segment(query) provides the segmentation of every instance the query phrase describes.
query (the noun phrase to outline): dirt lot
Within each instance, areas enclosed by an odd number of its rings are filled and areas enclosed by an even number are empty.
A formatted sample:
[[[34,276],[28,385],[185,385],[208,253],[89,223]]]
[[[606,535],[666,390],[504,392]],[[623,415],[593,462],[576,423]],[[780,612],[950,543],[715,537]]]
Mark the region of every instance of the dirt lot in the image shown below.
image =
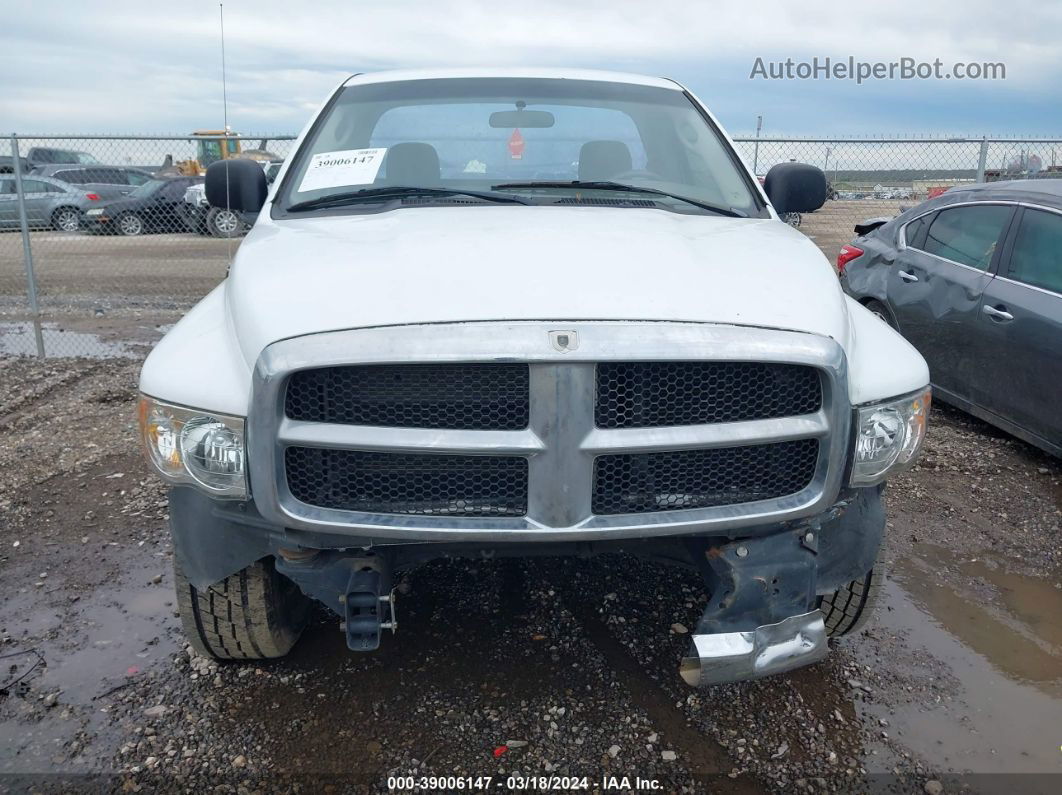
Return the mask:
[[[0,791],[96,789],[111,791],[387,791],[388,776],[466,774],[503,780],[513,773],[589,776],[590,791],[604,791],[610,774],[656,780],[660,792],[924,791],[1057,792],[1062,768],[1058,731],[1062,723],[1062,468],[1059,463],[957,411],[935,409],[923,464],[893,482],[888,493],[892,571],[883,609],[865,633],[835,646],[826,663],[760,682],[693,691],[680,682],[676,668],[687,639],[668,627],[693,625],[705,597],[698,579],[624,558],[430,565],[409,576],[399,605],[402,630],[369,657],[348,653],[334,619],[322,613],[288,660],[258,665],[216,665],[188,655],[175,617],[165,495],[138,456],[133,417],[136,365],[132,362],[0,358],[0,745]]]

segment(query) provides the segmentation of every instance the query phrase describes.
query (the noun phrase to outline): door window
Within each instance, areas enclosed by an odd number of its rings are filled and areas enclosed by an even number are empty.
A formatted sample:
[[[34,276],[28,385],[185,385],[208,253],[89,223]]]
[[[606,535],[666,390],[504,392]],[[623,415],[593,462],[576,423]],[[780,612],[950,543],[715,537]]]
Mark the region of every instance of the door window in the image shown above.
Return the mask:
[[[1062,293],[1062,215],[1045,211],[1025,209],[1014,243],[1009,266],[1009,278],[1033,286]]]
[[[983,271],[988,269],[999,241],[1013,210],[1010,205],[970,205],[941,210],[931,224],[922,249],[928,253]]]
[[[127,183],[122,172],[117,169],[95,168],[88,170],[90,174],[90,181],[99,184],[106,184],[123,185]]]
[[[39,180],[27,179],[23,181],[23,191],[28,194],[33,193],[62,192],[62,190],[56,186],[44,182]]]
[[[73,184],[84,184],[90,181],[86,169],[73,169],[54,172],[51,176],[57,179]]]
[[[126,182],[130,185],[139,186],[152,179],[151,175],[145,173],[134,171],[124,171]]]
[[[928,213],[908,223],[904,228],[904,242],[909,247],[918,247],[922,244],[921,237],[923,231],[928,225],[933,217],[933,213]]]

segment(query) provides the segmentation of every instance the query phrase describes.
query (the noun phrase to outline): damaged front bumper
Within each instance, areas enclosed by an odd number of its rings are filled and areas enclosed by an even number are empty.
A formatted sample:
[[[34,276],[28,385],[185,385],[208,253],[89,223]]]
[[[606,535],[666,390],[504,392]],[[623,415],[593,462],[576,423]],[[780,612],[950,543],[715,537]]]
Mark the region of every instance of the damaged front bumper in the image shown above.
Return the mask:
[[[275,526],[257,513],[252,502],[213,501],[192,487],[178,486],[171,491],[170,502],[175,554],[190,583],[202,589],[265,557],[274,557],[278,571],[296,583],[303,592],[336,612],[351,650],[368,651],[380,645],[382,631],[397,627],[393,588],[397,573],[437,558],[490,559],[540,557],[586,557],[607,553],[621,553],[698,569],[710,597],[698,622],[691,630],[690,645],[679,672],[690,685],[704,686],[770,676],[821,660],[827,653],[827,633],[818,607],[820,598],[863,576],[874,566],[885,525],[880,486],[847,490],[826,513],[796,521],[733,530],[742,536],[653,537],[604,541],[572,541],[508,543],[467,542],[393,543]]]
[[[827,635],[822,613],[817,609],[802,615],[792,616],[774,624],[760,626],[750,631],[694,635],[691,644],[693,655],[682,659],[680,674],[685,682],[692,686],[705,686],[747,680],[785,672],[822,660],[827,654]]]

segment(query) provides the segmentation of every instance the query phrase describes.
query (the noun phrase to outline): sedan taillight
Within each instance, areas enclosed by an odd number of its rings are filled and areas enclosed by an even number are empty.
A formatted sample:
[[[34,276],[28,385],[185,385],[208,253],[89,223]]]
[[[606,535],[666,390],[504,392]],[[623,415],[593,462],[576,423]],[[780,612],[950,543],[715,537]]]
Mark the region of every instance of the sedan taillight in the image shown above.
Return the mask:
[[[93,201],[99,200],[100,196],[96,193],[90,193],[85,194],[86,198]]]
[[[837,260],[837,268],[838,274],[843,274],[846,266],[851,261],[863,255],[865,251],[855,246],[846,243],[840,250]]]

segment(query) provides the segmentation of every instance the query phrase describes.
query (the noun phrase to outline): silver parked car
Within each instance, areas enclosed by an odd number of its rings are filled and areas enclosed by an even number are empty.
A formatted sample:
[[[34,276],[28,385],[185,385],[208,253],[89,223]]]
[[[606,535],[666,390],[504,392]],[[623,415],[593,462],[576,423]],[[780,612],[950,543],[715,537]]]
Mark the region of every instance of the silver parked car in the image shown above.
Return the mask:
[[[81,227],[84,212],[106,199],[120,194],[116,186],[110,186],[112,191],[88,190],[81,186],[72,185],[54,178],[32,175],[22,179],[28,224],[32,228],[52,228],[67,232],[78,231]],[[19,205],[14,175],[0,175],[0,229],[20,226]]]
[[[47,165],[34,168],[31,176],[46,176],[83,188],[87,191],[97,192],[104,198],[111,198],[131,193],[135,188],[153,179],[153,174],[145,169],[130,166],[76,165]]]

